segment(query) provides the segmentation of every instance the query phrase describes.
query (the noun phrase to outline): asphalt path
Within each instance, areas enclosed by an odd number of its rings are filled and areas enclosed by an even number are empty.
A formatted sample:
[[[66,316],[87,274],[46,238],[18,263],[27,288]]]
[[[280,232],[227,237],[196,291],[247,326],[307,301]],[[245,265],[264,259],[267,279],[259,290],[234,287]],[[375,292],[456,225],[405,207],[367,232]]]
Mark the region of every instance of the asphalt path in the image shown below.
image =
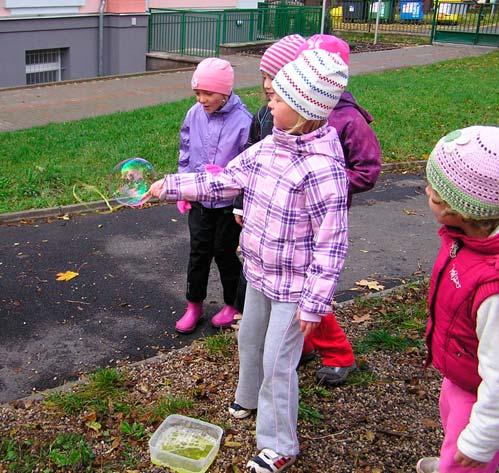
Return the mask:
[[[177,213],[175,205],[163,204],[141,209],[125,209],[109,214],[90,213],[62,218],[44,219],[29,223],[0,225],[0,402],[12,400],[77,378],[82,373],[126,359],[133,361],[149,357],[163,351],[189,344],[193,339],[216,333],[208,321],[222,306],[221,290],[216,269],[212,269],[204,319],[193,335],[176,335],[173,325],[185,308],[185,286],[188,251],[187,218]],[[437,226],[429,212],[424,194],[425,181],[422,175],[415,173],[384,173],[373,191],[355,196],[349,216],[350,240],[349,254],[339,284],[336,298],[338,302],[363,294],[355,283],[364,279],[376,280],[388,288],[420,276],[429,271],[437,251]],[[56,281],[57,272],[78,271],[78,277],[66,282]]]

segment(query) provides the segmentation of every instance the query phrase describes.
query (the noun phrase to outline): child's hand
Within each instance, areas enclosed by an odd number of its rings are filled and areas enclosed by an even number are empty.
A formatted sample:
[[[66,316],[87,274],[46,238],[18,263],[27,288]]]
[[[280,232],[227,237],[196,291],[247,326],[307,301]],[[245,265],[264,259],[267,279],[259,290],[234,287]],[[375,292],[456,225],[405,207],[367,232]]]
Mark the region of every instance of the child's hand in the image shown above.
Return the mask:
[[[319,324],[318,322],[314,322],[304,321],[300,320],[300,330],[306,338],[311,332],[317,328]]]
[[[205,171],[211,174],[213,174],[215,175],[220,173],[223,172],[224,168],[218,165],[214,164],[208,164],[206,165],[205,166]]]
[[[297,310],[296,315],[296,317],[300,324],[300,331],[303,333],[304,337],[308,336],[310,333],[318,327],[320,322],[313,322],[305,321],[300,319],[300,310]]]
[[[180,213],[183,214],[187,213],[192,207],[190,202],[185,200],[180,200],[182,201],[177,201],[176,205]]]
[[[164,179],[160,179],[152,184],[146,194],[150,197],[154,197],[159,198],[162,192],[164,181]]]
[[[464,467],[473,468],[482,468],[486,466],[486,463],[480,462],[472,459],[463,454],[462,452],[458,450],[454,458],[455,462],[459,464]]]
[[[236,223],[238,223],[242,228],[243,224],[243,216],[241,215],[236,214],[234,215],[235,219]]]

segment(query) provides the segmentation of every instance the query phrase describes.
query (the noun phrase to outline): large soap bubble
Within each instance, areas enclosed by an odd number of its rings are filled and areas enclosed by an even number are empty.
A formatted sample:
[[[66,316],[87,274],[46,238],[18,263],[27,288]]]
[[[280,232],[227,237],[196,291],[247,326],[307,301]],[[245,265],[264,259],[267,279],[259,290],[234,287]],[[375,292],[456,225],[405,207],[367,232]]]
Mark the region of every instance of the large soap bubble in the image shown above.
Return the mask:
[[[151,163],[144,159],[139,157],[133,157],[116,164],[110,177],[110,191],[111,197],[123,205],[132,206],[139,206],[145,203],[144,196],[149,189],[150,185],[156,180],[156,174]]]

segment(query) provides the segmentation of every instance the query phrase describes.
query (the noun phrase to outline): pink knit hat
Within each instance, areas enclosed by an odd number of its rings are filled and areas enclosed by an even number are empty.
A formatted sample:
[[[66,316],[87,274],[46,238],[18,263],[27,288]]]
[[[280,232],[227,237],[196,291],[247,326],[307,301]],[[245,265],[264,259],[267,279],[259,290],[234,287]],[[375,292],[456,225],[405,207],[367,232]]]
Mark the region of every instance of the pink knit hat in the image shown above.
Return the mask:
[[[293,34],[285,37],[273,44],[264,52],[260,62],[260,71],[268,74],[273,78],[282,67],[296,58],[299,49],[306,44],[306,40],[301,36],[297,34]]]
[[[437,143],[428,160],[426,172],[430,185],[451,208],[463,216],[474,220],[493,219],[499,218],[499,128],[492,126],[474,126],[454,131],[445,136]]]
[[[206,58],[198,64],[191,81],[191,85],[192,89],[205,90],[211,92],[219,93],[225,95],[230,95],[234,84],[234,72],[230,63],[225,60],[217,58]]]
[[[339,54],[346,65],[349,65],[349,56],[350,48],[347,42],[335,36],[323,34],[317,34],[310,37],[298,50],[296,56],[298,57],[301,52],[308,49],[322,49],[331,53]]]
[[[272,82],[272,86],[276,94],[293,109],[303,117],[309,120],[326,120],[336,105],[348,82],[348,67],[338,54],[332,54],[321,49],[304,50],[297,59],[285,65],[277,74]]]

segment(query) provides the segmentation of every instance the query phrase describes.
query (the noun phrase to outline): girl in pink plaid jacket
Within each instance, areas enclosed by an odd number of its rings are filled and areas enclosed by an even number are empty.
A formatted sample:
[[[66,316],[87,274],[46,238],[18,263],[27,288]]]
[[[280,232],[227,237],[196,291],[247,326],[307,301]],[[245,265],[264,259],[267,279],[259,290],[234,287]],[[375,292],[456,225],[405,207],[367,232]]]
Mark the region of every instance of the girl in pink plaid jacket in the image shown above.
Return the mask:
[[[282,472],[293,464],[300,449],[297,434],[298,400],[298,380],[296,370],[301,354],[304,338],[330,310],[336,285],[347,252],[347,203],[348,187],[343,154],[335,129],[327,125],[327,118],[337,102],[347,83],[349,70],[339,55],[314,49],[305,51],[295,60],[279,71],[272,83],[275,94],[269,105],[274,119],[273,133],[232,160],[223,171],[217,174],[205,173],[168,175],[151,186],[150,194],[162,199],[215,201],[234,197],[244,190],[245,225],[242,230],[240,244],[244,259],[244,273],[248,282],[244,312],[239,334],[239,379],[234,402],[228,411],[239,420],[250,415],[257,409],[256,431],[258,454],[249,461],[247,466],[252,473]]]

